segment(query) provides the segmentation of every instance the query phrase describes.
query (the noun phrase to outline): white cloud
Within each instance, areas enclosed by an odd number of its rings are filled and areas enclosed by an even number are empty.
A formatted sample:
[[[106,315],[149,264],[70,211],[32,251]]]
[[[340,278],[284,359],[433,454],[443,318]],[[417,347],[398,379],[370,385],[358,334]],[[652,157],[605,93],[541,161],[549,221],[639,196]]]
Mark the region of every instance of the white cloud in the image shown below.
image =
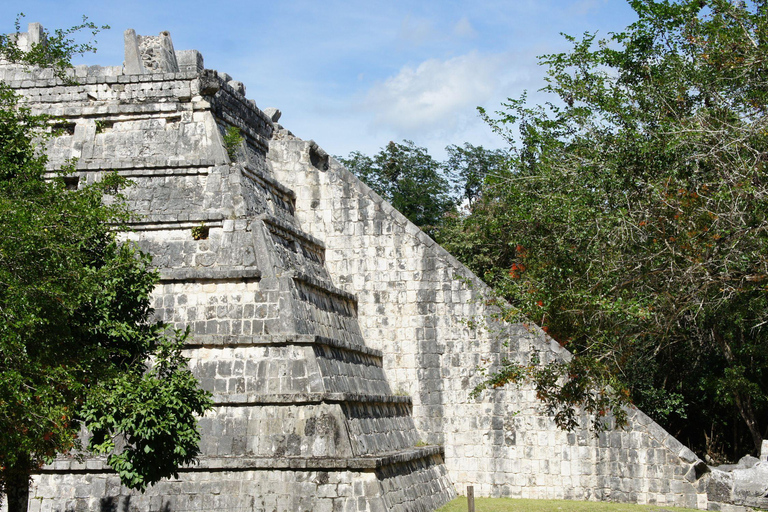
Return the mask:
[[[483,54],[471,51],[471,53],[446,60],[434,59],[426,60],[416,67],[404,66],[399,73],[376,85],[369,91],[363,107],[372,114],[376,128],[388,128],[404,134],[434,130],[449,131],[456,128],[467,116],[476,116],[475,107],[493,101],[497,102],[510,95],[513,83],[528,79],[525,70],[511,71],[515,69],[512,54]]]

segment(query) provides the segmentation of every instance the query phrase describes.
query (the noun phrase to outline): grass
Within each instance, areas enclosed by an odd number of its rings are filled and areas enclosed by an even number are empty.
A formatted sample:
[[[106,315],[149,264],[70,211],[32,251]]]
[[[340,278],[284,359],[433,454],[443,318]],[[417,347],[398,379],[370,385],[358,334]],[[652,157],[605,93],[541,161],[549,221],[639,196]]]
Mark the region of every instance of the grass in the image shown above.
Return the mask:
[[[669,506],[647,505],[635,505],[620,503],[594,502],[557,500],[513,499],[507,498],[475,498],[475,512],[698,512],[693,509],[677,508]],[[462,496],[454,500],[438,510],[438,512],[467,512],[467,498]]]

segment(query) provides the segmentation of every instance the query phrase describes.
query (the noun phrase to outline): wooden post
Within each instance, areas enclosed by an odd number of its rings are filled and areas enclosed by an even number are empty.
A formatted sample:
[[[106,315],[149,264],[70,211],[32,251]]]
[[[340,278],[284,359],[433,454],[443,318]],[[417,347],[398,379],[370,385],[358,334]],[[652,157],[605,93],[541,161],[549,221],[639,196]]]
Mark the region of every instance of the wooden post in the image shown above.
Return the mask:
[[[470,484],[467,488],[468,510],[468,512],[475,512],[474,493],[474,487]]]

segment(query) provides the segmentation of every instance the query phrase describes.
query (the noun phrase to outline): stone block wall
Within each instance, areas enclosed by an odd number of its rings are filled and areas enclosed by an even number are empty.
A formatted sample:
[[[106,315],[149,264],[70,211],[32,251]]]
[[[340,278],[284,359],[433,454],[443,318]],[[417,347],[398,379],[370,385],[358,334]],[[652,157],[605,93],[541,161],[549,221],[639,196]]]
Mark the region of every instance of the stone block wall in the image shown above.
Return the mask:
[[[546,361],[571,357],[569,353],[534,325],[500,323],[490,320],[494,312],[488,289],[479,279],[333,159],[326,170],[312,164],[313,143],[297,139],[283,129],[273,138],[268,155],[275,177],[296,192],[296,215],[303,229],[326,244],[326,267],[337,286],[357,296],[359,324],[367,344],[384,353],[384,370],[392,388],[413,398],[413,419],[426,442],[445,446],[445,464],[459,493],[472,484],[479,495],[536,498],[560,498],[619,501],[707,508],[705,464],[639,410],[631,409],[628,429],[604,433],[597,437],[585,429],[571,434],[558,430],[551,418],[542,412],[532,387],[507,387],[486,392],[480,400],[469,399],[469,392],[482,378],[477,368],[493,366],[505,356],[526,362],[534,350]]]
[[[379,494],[379,480],[373,472],[353,471],[342,472],[322,469],[307,471],[298,470],[258,471],[232,469],[214,472],[204,471],[185,473],[181,479],[169,479],[160,482],[141,495],[125,495],[115,474],[95,473],[61,475],[43,474],[35,480],[38,499],[31,500],[29,512],[96,510],[119,510],[191,512],[219,510],[233,512],[256,511],[334,512],[350,510],[370,512],[386,512],[388,508]],[[62,504],[54,508],[49,507],[52,501]]]

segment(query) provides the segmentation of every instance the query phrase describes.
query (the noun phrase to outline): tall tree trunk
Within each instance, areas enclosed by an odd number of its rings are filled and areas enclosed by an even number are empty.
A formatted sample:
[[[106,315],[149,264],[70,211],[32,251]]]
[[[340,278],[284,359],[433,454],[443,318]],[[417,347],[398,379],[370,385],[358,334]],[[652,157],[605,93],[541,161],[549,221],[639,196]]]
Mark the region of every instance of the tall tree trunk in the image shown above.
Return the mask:
[[[748,428],[752,437],[757,455],[759,456],[761,450],[763,438],[750,396],[734,391],[734,400],[741,416]],[[732,365],[736,365],[736,359],[730,346],[726,340],[717,332],[713,330],[713,335],[722,348],[726,360]]]
[[[761,450],[763,438],[759,428],[758,423],[750,397],[743,398],[740,393],[735,393],[735,401],[740,414],[748,427],[753,440],[757,456],[759,456]]]

